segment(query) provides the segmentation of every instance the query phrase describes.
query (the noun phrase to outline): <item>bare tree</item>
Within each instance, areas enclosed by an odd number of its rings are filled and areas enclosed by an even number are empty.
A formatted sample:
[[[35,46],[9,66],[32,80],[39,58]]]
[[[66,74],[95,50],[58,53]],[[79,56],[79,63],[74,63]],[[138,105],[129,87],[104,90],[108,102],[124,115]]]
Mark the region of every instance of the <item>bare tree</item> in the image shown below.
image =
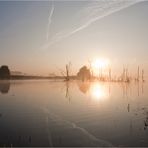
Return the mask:
[[[62,75],[65,79],[65,81],[69,81],[70,79],[71,66],[71,62],[70,61],[67,65],[66,63],[65,70],[60,69],[60,71]]]

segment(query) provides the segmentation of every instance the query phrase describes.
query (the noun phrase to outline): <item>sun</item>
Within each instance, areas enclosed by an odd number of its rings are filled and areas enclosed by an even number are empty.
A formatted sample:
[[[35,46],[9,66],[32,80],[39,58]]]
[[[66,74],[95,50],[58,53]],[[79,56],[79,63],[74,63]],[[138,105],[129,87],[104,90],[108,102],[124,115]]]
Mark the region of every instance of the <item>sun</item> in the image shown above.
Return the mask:
[[[96,59],[92,61],[92,68],[95,69],[104,69],[108,67],[110,62],[109,63],[109,59],[105,58],[96,58]]]
[[[108,69],[110,64],[110,60],[106,58],[97,58],[93,60],[91,64],[92,68],[93,71],[95,75],[100,75],[101,73],[101,75],[106,73]]]

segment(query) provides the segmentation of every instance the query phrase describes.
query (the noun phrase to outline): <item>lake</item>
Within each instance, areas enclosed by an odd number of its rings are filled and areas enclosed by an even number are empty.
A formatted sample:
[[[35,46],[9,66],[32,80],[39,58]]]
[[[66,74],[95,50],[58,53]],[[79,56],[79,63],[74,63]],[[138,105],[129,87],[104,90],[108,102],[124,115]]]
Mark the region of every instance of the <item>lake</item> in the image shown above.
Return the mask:
[[[14,80],[12,81],[0,81],[0,146],[30,146],[28,147],[37,146],[56,146],[60,147],[73,146],[148,146],[148,86],[147,82],[143,83],[141,82],[137,83],[133,82],[129,84],[127,83],[99,82],[86,82],[76,81],[66,82],[55,80],[56,81],[46,80]]]

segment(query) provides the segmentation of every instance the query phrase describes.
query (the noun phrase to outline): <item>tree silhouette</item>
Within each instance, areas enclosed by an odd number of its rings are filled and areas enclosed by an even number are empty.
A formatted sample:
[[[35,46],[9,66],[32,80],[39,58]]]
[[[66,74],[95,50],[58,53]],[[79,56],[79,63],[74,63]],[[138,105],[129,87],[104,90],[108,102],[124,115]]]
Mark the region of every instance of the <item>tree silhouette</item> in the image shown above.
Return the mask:
[[[77,73],[77,77],[83,81],[88,80],[91,78],[91,73],[89,69],[88,70],[87,66],[82,66],[84,67],[80,68],[79,72]]]
[[[0,79],[10,79],[10,71],[8,67],[9,66],[4,65],[0,67]]]
[[[71,62],[70,61],[67,65],[66,63],[66,67],[64,68],[66,68],[64,72],[64,70],[60,70],[60,71],[62,75],[65,79],[65,81],[69,81],[70,79],[71,66]]]

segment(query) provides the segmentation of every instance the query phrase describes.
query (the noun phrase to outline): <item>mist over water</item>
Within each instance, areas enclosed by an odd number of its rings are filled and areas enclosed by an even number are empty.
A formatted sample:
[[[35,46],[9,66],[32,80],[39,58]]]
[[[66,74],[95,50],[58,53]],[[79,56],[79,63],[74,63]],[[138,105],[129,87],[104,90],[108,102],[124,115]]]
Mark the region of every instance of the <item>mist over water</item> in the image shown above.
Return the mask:
[[[0,82],[0,132],[1,130],[0,139],[0,146],[74,146],[148,146],[147,138],[148,132],[148,99],[147,101],[148,94],[147,89],[148,87],[147,82],[142,83],[142,82],[123,83],[103,82],[89,82],[73,81],[69,82],[42,80],[26,80],[24,81],[18,81]]]

